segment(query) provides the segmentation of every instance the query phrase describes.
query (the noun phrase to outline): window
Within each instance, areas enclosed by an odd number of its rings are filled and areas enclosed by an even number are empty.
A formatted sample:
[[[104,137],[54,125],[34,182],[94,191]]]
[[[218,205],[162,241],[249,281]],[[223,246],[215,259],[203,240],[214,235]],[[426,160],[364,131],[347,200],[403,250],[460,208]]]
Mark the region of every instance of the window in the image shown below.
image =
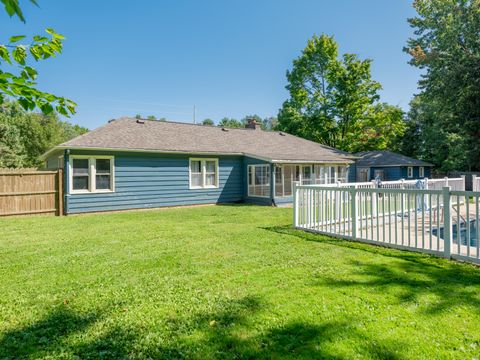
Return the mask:
[[[346,166],[338,166],[337,175],[337,181],[344,183],[348,182],[348,171]]]
[[[407,170],[407,176],[408,178],[412,178],[413,176],[413,167],[408,167]]]
[[[213,188],[218,188],[218,159],[190,159],[190,189]]]
[[[70,156],[70,193],[84,193],[107,192],[114,192],[114,159],[110,156],[100,156],[96,157],[84,156]]]
[[[385,174],[384,170],[375,170],[374,173],[374,179],[377,179],[377,177],[382,181],[383,181],[387,180],[385,178]]]
[[[248,165],[248,196],[263,197],[270,197],[270,165]]]
[[[73,159],[72,165],[73,169],[72,176],[73,176],[72,187],[73,190],[80,190],[89,191],[89,159],[87,158],[85,159]]]
[[[419,167],[419,176],[420,178],[424,178],[425,176],[424,171],[424,167]]]

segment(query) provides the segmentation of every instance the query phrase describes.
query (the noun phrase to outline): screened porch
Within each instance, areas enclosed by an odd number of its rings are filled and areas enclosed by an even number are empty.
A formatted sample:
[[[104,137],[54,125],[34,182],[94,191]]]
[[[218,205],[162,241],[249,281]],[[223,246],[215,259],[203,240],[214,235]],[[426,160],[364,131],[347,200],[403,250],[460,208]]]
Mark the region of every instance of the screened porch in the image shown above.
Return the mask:
[[[348,166],[344,164],[337,165],[331,164],[275,164],[275,188],[274,197],[291,197],[293,193],[293,183],[299,181],[302,185],[319,184],[329,184],[339,182],[347,182],[348,176]]]

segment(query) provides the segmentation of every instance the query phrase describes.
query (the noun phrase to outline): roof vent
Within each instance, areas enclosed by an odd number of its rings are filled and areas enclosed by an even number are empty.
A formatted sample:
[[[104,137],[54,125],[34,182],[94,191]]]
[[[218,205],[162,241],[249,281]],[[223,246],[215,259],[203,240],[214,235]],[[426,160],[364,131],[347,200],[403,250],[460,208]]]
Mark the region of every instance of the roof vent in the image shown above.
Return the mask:
[[[281,132],[279,132],[279,135],[282,136],[286,136],[285,133]]]
[[[115,119],[112,119],[108,120],[108,123],[111,123],[115,121]]]
[[[228,132],[229,130],[227,128],[223,127],[222,126],[222,131]]]
[[[146,122],[142,119],[138,119],[135,121],[139,124],[143,124]]]

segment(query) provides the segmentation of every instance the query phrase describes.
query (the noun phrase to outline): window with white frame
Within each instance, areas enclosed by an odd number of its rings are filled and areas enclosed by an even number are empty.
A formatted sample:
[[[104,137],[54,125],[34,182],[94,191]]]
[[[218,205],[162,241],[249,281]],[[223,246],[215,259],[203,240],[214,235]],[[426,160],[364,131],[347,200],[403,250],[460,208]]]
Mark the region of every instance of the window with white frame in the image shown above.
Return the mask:
[[[110,192],[114,192],[114,160],[113,156],[70,156],[70,193],[87,193]]]
[[[408,167],[407,170],[407,176],[408,178],[412,178],[413,176],[413,167]]]
[[[420,178],[424,178],[425,176],[424,171],[424,167],[419,167],[419,176]]]
[[[248,165],[248,196],[261,197],[270,197],[270,165]]]
[[[190,189],[213,188],[218,188],[218,159],[190,159]]]

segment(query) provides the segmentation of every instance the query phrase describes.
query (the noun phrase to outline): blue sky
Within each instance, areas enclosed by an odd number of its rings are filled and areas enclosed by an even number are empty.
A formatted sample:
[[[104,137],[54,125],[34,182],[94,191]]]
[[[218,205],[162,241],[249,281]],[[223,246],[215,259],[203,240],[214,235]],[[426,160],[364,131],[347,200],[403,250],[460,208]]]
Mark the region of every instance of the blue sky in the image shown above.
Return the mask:
[[[152,115],[178,121],[192,121],[192,108],[196,105],[198,121],[210,117],[216,121],[226,116],[238,118],[255,113],[263,117],[276,115],[283,102],[287,98],[285,73],[312,35],[324,33],[334,36],[339,43],[341,52],[352,52],[373,60],[372,76],[383,85],[382,100],[406,109],[416,89],[420,72],[407,64],[408,56],[401,51],[412,32],[406,19],[414,15],[410,0],[361,0],[255,0],[213,0],[209,1],[179,0],[116,0],[93,1],[39,0],[40,8],[36,7],[22,0],[27,21],[26,25],[1,13],[0,28],[3,43],[12,34],[38,34],[49,26],[67,37],[63,54],[57,58],[38,64],[40,89],[71,98],[78,103],[78,112],[71,121],[93,129],[112,118],[124,115]]]

